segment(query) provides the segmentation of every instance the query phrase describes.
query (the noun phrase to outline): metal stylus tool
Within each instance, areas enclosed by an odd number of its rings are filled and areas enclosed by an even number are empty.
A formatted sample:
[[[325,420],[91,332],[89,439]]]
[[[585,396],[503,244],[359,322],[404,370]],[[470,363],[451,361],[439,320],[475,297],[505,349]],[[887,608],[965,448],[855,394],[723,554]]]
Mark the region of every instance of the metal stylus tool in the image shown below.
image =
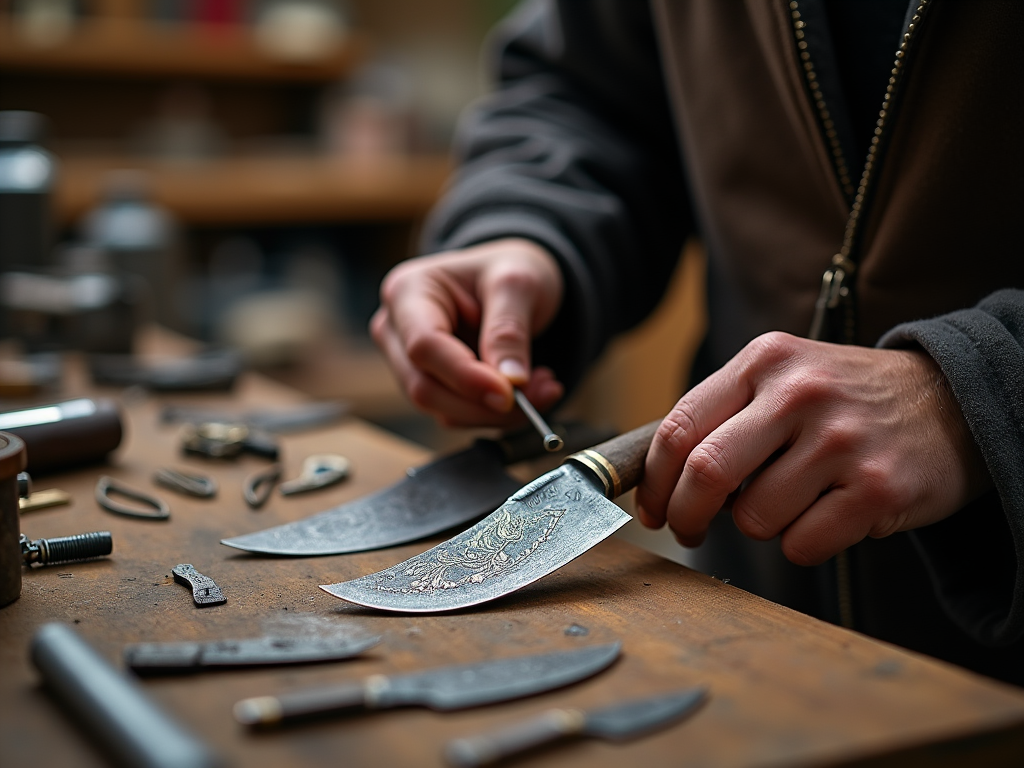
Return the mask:
[[[549,452],[555,452],[561,449],[564,444],[562,437],[555,433],[521,390],[517,386],[514,390],[515,400],[520,408],[543,439],[544,448]]]

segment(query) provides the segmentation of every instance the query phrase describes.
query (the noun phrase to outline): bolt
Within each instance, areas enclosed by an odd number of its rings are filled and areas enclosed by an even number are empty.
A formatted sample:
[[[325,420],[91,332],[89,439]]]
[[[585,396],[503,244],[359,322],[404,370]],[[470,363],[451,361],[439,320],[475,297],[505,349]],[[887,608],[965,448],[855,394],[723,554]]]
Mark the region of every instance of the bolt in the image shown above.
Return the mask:
[[[21,551],[25,565],[37,564],[43,565],[82,561],[107,556],[112,552],[112,538],[110,532],[104,531],[79,534],[65,537],[43,538],[32,541],[23,533],[20,537]]]

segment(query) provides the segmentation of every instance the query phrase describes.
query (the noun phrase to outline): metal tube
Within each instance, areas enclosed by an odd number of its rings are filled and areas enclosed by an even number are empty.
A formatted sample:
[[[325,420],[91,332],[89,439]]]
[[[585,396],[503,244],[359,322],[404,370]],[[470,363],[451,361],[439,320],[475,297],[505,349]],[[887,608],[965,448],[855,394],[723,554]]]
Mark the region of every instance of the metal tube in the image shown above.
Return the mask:
[[[514,391],[516,402],[538,432],[543,438],[545,449],[549,452],[555,452],[563,448],[564,442],[559,435],[555,433],[521,390],[517,387]]]
[[[31,646],[31,657],[48,687],[59,701],[106,747],[119,764],[136,768],[212,768],[223,764],[205,745],[186,732],[153,704],[138,684],[112,667],[69,626],[61,623],[50,623],[42,626],[34,635]]]

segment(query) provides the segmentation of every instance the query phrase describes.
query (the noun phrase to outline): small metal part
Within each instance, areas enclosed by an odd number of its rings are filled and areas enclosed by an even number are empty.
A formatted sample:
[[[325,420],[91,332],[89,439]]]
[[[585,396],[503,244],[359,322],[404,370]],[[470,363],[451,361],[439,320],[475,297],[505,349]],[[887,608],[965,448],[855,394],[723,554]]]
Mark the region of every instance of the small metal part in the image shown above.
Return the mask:
[[[193,600],[198,607],[205,607],[225,603],[226,599],[220,588],[211,578],[200,573],[190,564],[180,564],[171,569],[176,581],[192,588]]]
[[[72,497],[70,493],[59,489],[47,489],[32,493],[19,499],[19,509],[22,513],[35,510],[68,504],[72,501]]]
[[[279,449],[275,440],[267,433],[252,429],[241,423],[206,422],[206,423],[186,425],[182,431],[182,450],[187,454],[213,458],[234,459],[243,452],[247,452],[274,460],[279,457]]]
[[[107,556],[111,554],[113,545],[110,532],[102,531],[62,537],[42,538],[30,541],[24,533],[20,535],[21,554],[25,565],[50,565],[83,561]]]
[[[167,504],[160,498],[132,488],[119,483],[109,476],[102,476],[97,483],[95,494],[97,502],[100,506],[110,512],[121,515],[143,519],[164,520],[169,518],[170,510]],[[112,493],[140,502],[154,511],[149,511],[127,505],[116,500],[111,497]]]
[[[543,438],[544,446],[548,452],[556,452],[564,446],[564,440],[552,429],[519,388],[514,388],[515,401],[534,427]]]
[[[184,472],[170,468],[160,468],[154,473],[153,481],[159,485],[192,496],[202,498],[213,498],[217,492],[217,483],[211,478],[201,474]]]
[[[264,505],[269,498],[274,487],[281,477],[283,470],[282,465],[276,464],[249,477],[243,485],[243,496],[248,505],[254,509],[258,509]]]
[[[19,472],[17,475],[17,485],[19,498],[28,498],[32,493],[32,483],[31,478],[28,472]]]
[[[309,456],[303,463],[303,469],[300,476],[281,485],[280,490],[282,494],[286,496],[324,488],[342,481],[349,476],[350,464],[349,460],[342,456],[331,454],[322,454]]]

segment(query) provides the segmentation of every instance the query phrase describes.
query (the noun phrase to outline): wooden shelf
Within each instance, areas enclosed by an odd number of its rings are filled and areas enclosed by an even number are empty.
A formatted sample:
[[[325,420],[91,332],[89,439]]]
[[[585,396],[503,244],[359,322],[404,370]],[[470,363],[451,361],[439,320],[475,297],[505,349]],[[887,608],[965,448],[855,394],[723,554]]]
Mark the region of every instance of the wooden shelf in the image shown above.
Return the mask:
[[[417,219],[426,213],[437,199],[451,168],[447,157],[438,155],[356,158],[305,155],[277,157],[240,157],[190,164],[173,164],[122,157],[61,157],[54,210],[60,223],[71,224],[98,201],[106,172],[133,167],[150,173],[153,198],[187,224],[214,225],[248,225],[335,221],[376,221]]]
[[[186,26],[160,25],[129,18],[101,18],[85,22],[66,40],[54,46],[34,46],[17,33],[8,19],[0,21],[0,65],[3,69],[40,72],[120,75],[131,77],[176,77],[317,83],[335,81],[348,73],[362,56],[366,45],[359,36],[350,36],[329,55],[311,61],[291,61],[274,58],[258,46],[247,28],[201,30]]]

